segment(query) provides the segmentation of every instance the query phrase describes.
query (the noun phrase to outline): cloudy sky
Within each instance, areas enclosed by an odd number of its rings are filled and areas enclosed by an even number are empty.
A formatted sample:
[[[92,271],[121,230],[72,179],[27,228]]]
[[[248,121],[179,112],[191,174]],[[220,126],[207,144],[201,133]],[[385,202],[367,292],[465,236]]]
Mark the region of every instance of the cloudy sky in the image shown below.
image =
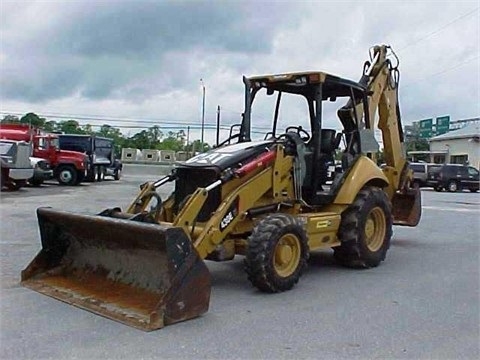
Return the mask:
[[[167,128],[175,126],[185,129],[187,124],[191,125],[193,138],[199,135],[195,129],[201,122],[202,97],[201,78],[205,87],[205,122],[214,125],[217,105],[221,106],[222,124],[238,123],[243,104],[242,76],[309,70],[321,70],[355,80],[359,79],[370,46],[383,43],[392,45],[400,59],[400,98],[404,124],[425,118],[449,114],[453,120],[480,116],[480,1],[247,1],[98,1],[12,2],[1,0],[0,5],[1,46],[0,51],[0,115],[35,112],[52,120],[75,118],[82,124],[126,126],[149,126],[156,124]],[[264,127],[271,122],[271,110],[266,104],[257,111],[253,126]],[[294,124],[303,123],[298,104],[291,104],[292,110],[282,112],[282,120]],[[328,123],[331,127],[339,127],[332,111]],[[213,140],[213,132],[207,131],[206,140]],[[133,133],[139,130],[124,128],[125,133]]]

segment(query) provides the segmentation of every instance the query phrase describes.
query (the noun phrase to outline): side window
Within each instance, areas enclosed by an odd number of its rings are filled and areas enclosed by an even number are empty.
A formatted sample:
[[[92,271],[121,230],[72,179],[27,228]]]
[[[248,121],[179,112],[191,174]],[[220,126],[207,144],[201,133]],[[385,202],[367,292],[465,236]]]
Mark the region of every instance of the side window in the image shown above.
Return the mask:
[[[48,144],[45,138],[39,138],[38,144],[38,148],[42,150],[44,150],[48,148]]]
[[[467,177],[468,175],[468,171],[466,167],[459,167],[458,170],[458,175],[460,175],[462,177]]]
[[[423,165],[415,164],[410,164],[410,168],[415,172],[422,173],[424,172],[424,167]]]
[[[479,176],[479,171],[476,169],[472,167],[468,167],[468,174],[472,176]]]
[[[445,168],[445,172],[448,177],[456,177],[458,175],[457,168],[458,167],[452,166],[446,166]]]

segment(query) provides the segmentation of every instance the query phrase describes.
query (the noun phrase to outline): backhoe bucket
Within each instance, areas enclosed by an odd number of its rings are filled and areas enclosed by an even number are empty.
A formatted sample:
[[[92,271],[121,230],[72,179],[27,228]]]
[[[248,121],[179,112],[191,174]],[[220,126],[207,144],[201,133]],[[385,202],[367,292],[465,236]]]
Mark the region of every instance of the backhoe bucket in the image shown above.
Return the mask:
[[[167,225],[151,224],[129,220],[100,216],[82,215],[58,211],[48,208],[38,208],[37,213],[41,237],[42,249],[34,259],[21,274],[21,284],[36,291],[112,319],[146,331],[162,328],[166,325],[196,317],[208,311],[211,286],[209,272],[205,264],[194,249],[190,240],[183,229]]]
[[[392,208],[393,222],[395,225],[408,226],[415,226],[419,223],[421,215],[422,210],[421,203],[421,193],[419,187],[415,188],[412,188],[405,191],[400,191],[395,193],[392,200]]]

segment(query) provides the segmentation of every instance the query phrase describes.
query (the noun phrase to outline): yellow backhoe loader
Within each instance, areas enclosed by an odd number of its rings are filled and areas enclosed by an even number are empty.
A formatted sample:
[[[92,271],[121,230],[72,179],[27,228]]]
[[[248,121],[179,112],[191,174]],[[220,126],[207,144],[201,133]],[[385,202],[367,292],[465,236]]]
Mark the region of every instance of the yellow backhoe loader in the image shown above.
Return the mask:
[[[321,72],[304,72],[242,78],[245,85],[245,106],[241,124],[232,128],[229,138],[216,148],[177,165],[171,174],[157,181],[143,184],[138,195],[127,209],[113,208],[91,216],[44,208],[37,209],[42,246],[41,251],[21,274],[21,281],[24,286],[74,305],[144,330],[151,330],[198,316],[208,310],[210,291],[210,274],[203,260],[226,261],[243,254],[248,278],[255,287],[266,292],[279,292],[291,289],[298,281],[307,264],[310,251],[333,247],[335,260],[346,266],[364,268],[376,267],[384,260],[390,244],[392,225],[416,226],[422,213],[419,189],[411,187],[413,176],[405,157],[398,99],[398,60],[389,46],[381,45],[372,48],[359,83]],[[274,96],[273,127],[260,141],[252,139],[251,123],[255,116],[253,101],[261,95]],[[308,128],[295,125],[279,130],[281,97],[297,97],[305,100]],[[322,104],[326,101],[344,101],[345,105],[337,111],[340,131],[322,127]],[[381,130],[386,164],[381,169],[374,158],[380,147],[373,133],[376,128]],[[174,192],[163,202],[156,189],[169,182],[174,182]],[[342,163],[333,171],[329,171],[337,153]],[[291,124],[298,124],[300,119],[290,119]]]

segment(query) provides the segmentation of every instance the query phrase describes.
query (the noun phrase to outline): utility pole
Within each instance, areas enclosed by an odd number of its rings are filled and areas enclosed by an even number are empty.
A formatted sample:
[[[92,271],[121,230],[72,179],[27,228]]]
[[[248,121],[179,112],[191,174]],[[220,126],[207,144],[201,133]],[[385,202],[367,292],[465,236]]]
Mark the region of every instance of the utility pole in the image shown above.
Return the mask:
[[[205,89],[205,85],[202,78],[200,80],[202,87],[202,114],[201,133],[201,152],[203,152],[204,136],[204,132],[205,114],[205,94],[206,90]]]
[[[186,150],[186,156],[188,160],[189,157],[189,148],[188,150],[189,143],[190,127],[191,126],[187,126],[187,133],[186,148],[187,152]]]
[[[216,146],[220,145],[219,144],[219,140],[220,122],[220,105],[218,105],[217,110],[217,115],[216,138]]]

